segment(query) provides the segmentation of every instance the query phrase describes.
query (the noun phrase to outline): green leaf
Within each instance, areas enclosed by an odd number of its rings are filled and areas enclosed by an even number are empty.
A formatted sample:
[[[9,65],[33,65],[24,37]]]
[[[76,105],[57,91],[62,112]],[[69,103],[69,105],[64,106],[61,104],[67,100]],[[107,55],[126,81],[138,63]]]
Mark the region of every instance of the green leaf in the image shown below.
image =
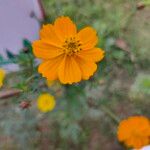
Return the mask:
[[[148,5],[146,6],[150,5],[150,0],[143,0],[141,1],[145,4],[143,5]]]
[[[15,55],[11,52],[9,51],[11,50],[6,49],[6,53],[8,58],[10,59],[14,59],[15,57]]]
[[[1,63],[4,59],[3,56],[0,55],[0,61]]]
[[[26,39],[23,39],[23,44],[24,48],[27,48],[31,53],[32,51],[32,45],[30,41]]]

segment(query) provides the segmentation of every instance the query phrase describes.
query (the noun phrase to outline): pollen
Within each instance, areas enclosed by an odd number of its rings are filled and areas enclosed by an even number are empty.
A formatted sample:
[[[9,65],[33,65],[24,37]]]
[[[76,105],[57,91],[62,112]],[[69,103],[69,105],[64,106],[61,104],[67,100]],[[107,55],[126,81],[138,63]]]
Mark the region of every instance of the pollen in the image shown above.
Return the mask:
[[[82,45],[81,42],[74,37],[72,37],[67,39],[66,39],[63,45],[63,47],[64,53],[70,56],[82,50],[81,45]]]

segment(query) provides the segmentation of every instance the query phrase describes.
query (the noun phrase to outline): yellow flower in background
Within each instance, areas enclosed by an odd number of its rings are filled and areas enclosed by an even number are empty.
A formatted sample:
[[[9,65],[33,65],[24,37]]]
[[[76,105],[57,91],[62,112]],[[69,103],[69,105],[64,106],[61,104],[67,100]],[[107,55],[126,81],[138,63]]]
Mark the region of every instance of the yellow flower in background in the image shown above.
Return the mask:
[[[53,110],[56,104],[55,99],[53,96],[47,93],[43,93],[45,94],[41,94],[38,99],[37,104],[38,109],[42,112],[46,112],[51,111]]]
[[[5,76],[5,74],[6,74],[4,69],[0,68],[0,87],[2,87]]]
[[[82,80],[86,80],[90,78],[94,73],[97,69],[97,65],[96,63],[102,60],[104,56],[104,51],[100,48],[94,47],[98,44],[98,39],[96,31],[92,28],[90,27],[86,27],[78,32],[77,31],[76,25],[71,21],[69,17],[60,17],[52,24],[44,25],[40,32],[40,40],[33,42],[33,51],[36,57],[37,57],[43,60],[38,69],[39,73],[41,73],[43,77],[46,77],[48,81],[49,80],[51,81],[59,79],[61,83],[66,84],[70,84],[78,82]]]
[[[143,116],[132,116],[134,117],[130,117],[120,122],[118,129],[118,139],[119,141],[124,143],[127,147],[136,148],[134,149],[139,149],[146,145],[150,144],[150,120],[147,118]]]
[[[51,87],[54,83],[54,81],[47,80],[46,82],[48,87]]]

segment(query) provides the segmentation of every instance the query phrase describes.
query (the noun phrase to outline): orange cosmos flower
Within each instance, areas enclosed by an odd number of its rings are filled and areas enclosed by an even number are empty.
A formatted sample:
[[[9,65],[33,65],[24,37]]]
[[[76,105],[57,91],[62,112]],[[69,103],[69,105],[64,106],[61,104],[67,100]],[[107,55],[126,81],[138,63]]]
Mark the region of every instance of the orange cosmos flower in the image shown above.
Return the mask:
[[[87,27],[83,29],[77,33],[77,30],[75,24],[71,21],[69,17],[60,17],[52,24],[44,25],[40,32],[40,37],[41,39],[34,42],[33,43],[33,51],[36,57],[37,57],[43,60],[38,69],[39,72],[50,81],[58,79],[63,83],[66,84],[71,84],[75,82],[78,82],[83,79],[85,80],[89,79],[89,77],[93,75],[97,68],[96,62],[97,62],[103,59],[104,55],[104,51],[102,49],[98,48],[95,47],[98,41],[98,38],[94,29],[90,27]]]
[[[118,129],[118,139],[120,142],[124,142],[126,146],[131,147],[136,149],[140,149],[140,148],[149,144],[150,144],[150,120],[147,118],[143,116],[135,116],[133,117],[129,117],[129,118],[124,120],[120,122]]]

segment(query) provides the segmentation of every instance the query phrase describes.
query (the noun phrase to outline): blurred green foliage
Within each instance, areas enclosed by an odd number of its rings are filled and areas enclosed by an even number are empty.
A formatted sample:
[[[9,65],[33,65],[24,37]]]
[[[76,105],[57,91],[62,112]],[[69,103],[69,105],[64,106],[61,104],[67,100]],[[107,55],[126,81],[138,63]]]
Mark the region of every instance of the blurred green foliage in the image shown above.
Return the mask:
[[[139,73],[135,80],[135,81],[131,88],[131,97],[135,99],[141,99],[142,102],[143,98],[146,102],[146,99],[148,102],[150,95],[150,78],[149,74],[143,73],[141,74]],[[147,99],[145,98],[147,97]]]
[[[149,65],[149,43],[148,39],[149,35],[147,18],[149,9],[147,5],[143,10],[137,10],[137,4],[141,1],[135,0],[75,0],[63,0],[59,1],[51,0],[44,0],[42,1],[46,14],[46,18],[43,24],[51,23],[59,16],[69,16],[73,19],[80,29],[86,26],[92,26],[97,30],[99,38],[98,46],[105,50],[106,54],[105,59],[101,62],[95,75],[88,81],[83,81],[78,84],[64,86],[56,81],[51,87],[47,87],[46,80],[37,73],[37,63],[32,53],[31,43],[27,40],[23,41],[24,47],[16,57],[8,51],[8,60],[0,57],[0,65],[12,62],[20,65],[21,71],[8,74],[4,88],[16,88],[22,91],[18,96],[9,98],[6,100],[0,100],[0,149],[13,149],[18,150],[31,149],[82,150],[103,150],[126,149],[118,143],[116,134],[117,124],[119,120],[128,116],[137,114],[149,116],[150,112],[149,108],[150,104],[149,99],[150,92]],[[36,100],[39,94],[47,91],[56,97],[57,105],[54,111],[44,114],[40,113],[36,107]],[[32,105],[27,109],[23,109],[19,106],[22,101],[28,102]]]

